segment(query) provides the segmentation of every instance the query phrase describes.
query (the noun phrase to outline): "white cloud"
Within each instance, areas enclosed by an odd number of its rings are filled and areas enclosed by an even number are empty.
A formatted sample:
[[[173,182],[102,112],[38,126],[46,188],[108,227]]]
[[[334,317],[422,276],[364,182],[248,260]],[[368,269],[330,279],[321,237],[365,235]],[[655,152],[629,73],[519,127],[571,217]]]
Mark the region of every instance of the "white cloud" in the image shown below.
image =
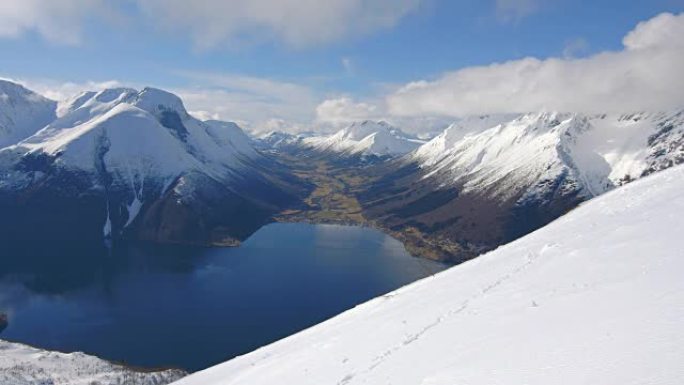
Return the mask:
[[[406,132],[423,136],[427,134],[433,135],[442,131],[453,119],[440,116],[398,116],[389,113],[383,100],[357,101],[349,97],[338,98],[325,100],[316,107],[316,121],[314,126],[317,131],[330,131],[357,121],[370,120],[384,120]]]
[[[677,47],[680,51],[684,46],[684,13],[676,15],[668,13],[664,13],[647,21],[639,23],[634,30],[628,33],[623,40],[624,46],[629,50],[645,50],[654,48],[658,48],[667,50],[671,47]]]
[[[219,120],[221,119],[219,114],[215,112],[213,112],[202,110],[189,110],[188,112],[193,116],[198,119],[203,121],[212,120]]]
[[[81,29],[85,18],[96,16],[105,19],[111,19],[117,13],[102,0],[20,0],[16,1],[10,0],[0,1],[0,37],[7,38],[13,38],[18,37],[28,32],[33,32],[37,33],[50,42],[61,44],[74,45],[81,43],[83,34]]]
[[[517,22],[522,19],[539,10],[540,6],[540,0],[496,0],[495,7],[496,5],[496,14],[499,19],[505,22]]]
[[[337,98],[325,100],[316,107],[316,118],[319,123],[328,123],[335,125],[346,124],[355,121],[380,118],[381,116],[376,105],[362,102],[357,102],[348,97]]]
[[[301,47],[328,43],[347,37],[365,34],[380,29],[393,27],[401,18],[418,8],[422,0],[246,0],[137,0],[140,7],[149,19],[168,30],[189,32],[198,47],[204,49],[211,48],[224,43],[239,43],[274,40],[296,47]]]
[[[176,72],[194,85],[171,90],[180,95],[189,111],[194,111],[198,117],[209,117],[227,120],[239,121],[251,128],[257,130],[267,126],[271,121],[278,120],[291,122],[292,127],[305,122],[311,122],[314,118],[314,111],[320,99],[313,89],[304,85],[264,78],[234,74],[201,73],[195,72]]]
[[[270,119],[255,125],[245,125],[250,132],[256,135],[267,133],[275,131],[295,133],[299,133],[312,130],[313,127],[309,124],[296,123],[294,122],[281,119]]]
[[[640,24],[624,38],[624,49],[617,52],[605,52],[581,59],[553,58],[543,60],[529,58],[484,66],[467,68],[448,73],[433,81],[418,81],[406,85],[386,98],[391,114],[410,116],[431,114],[436,115],[459,116],[472,114],[550,110],[589,112],[651,110],[660,110],[683,107],[684,101],[684,78],[682,71],[684,64],[684,15],[663,14]]]
[[[176,74],[189,81],[190,86],[166,89],[180,96],[189,112],[194,116],[202,120],[214,119],[234,121],[252,130],[266,130],[280,127],[292,131],[301,131],[306,129],[314,119],[315,108],[321,99],[311,88],[299,84],[236,74],[225,74],[190,72],[176,72]],[[116,80],[99,81],[69,82],[51,79],[17,79],[5,78],[20,84],[51,99],[59,101],[65,100],[84,91],[98,91],[106,88],[125,87],[140,89],[149,85],[143,84],[124,83]]]
[[[241,44],[257,42],[282,42],[295,48],[329,43],[345,38],[363,35],[374,31],[393,27],[405,16],[418,8],[423,0],[242,0],[130,0],[126,2],[110,2],[102,0],[5,0],[0,2],[0,38],[15,38],[28,33],[36,33],[51,42],[72,45],[80,44],[85,35],[82,30],[88,18],[119,21],[134,21],[138,23],[151,23],[168,32],[189,35],[198,48],[206,49],[225,44]]]

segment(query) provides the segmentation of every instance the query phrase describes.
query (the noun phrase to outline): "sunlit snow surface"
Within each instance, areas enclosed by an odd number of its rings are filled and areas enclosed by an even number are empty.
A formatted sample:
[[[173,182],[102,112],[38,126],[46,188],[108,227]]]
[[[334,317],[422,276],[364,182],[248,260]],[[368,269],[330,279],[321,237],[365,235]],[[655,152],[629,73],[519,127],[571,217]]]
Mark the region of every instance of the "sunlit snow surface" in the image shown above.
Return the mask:
[[[586,203],[547,227],[476,259],[373,300],[320,325],[249,354],[181,380],[178,385],[277,384],[408,384],[412,385],[461,384],[640,384],[679,385],[684,377],[684,246],[681,239],[684,229],[684,166],[678,166],[622,187]]]

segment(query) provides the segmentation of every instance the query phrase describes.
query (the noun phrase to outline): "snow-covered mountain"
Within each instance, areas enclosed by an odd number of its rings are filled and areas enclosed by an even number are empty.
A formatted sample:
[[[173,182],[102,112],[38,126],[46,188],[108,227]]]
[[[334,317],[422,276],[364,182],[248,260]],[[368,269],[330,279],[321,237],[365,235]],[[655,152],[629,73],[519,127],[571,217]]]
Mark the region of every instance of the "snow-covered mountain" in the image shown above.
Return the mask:
[[[376,170],[377,178],[360,196],[367,217],[401,237],[417,232],[421,235],[406,241],[433,248],[430,257],[459,262],[511,241],[544,225],[567,212],[586,200],[650,173],[684,162],[684,111],[667,113],[647,113],[616,115],[583,116],[579,114],[547,113],[526,114],[514,117],[492,116],[465,119],[455,123],[423,146],[394,163],[383,165]]]
[[[265,151],[269,151],[294,150],[303,148],[305,139],[311,137],[312,133],[305,133],[295,134],[279,131],[272,131],[267,133],[260,135],[254,139],[255,145],[258,148]]]
[[[684,329],[679,326],[684,313],[684,262],[680,237],[684,230],[684,165],[653,175],[592,200],[544,228],[485,255],[371,301],[319,325],[239,358],[181,379],[177,385],[277,384],[428,384],[432,385],[471,384],[644,384],[679,385],[684,375]]]
[[[245,230],[264,220],[265,213],[292,197],[276,181],[281,170],[273,165],[253,148],[249,139],[236,124],[212,121],[202,122],[189,115],[179,97],[161,90],[146,87],[141,91],[123,88],[84,93],[61,105],[58,117],[36,133],[0,151],[0,205],[10,210],[3,227],[16,227],[16,218],[36,218],[52,212],[52,219],[89,228],[99,228],[102,236],[115,238],[129,231],[144,239],[179,242],[230,244],[250,232]],[[51,220],[41,229],[49,234],[56,224]],[[254,216],[238,220],[245,210],[251,210]],[[83,217],[91,218],[84,223],[79,223]],[[59,238],[64,238],[66,234],[58,232]]]
[[[138,371],[118,365],[81,353],[64,353],[41,350],[21,344],[0,341],[0,384],[15,385],[120,385],[124,384],[147,385],[162,385],[171,383],[188,374],[180,370],[148,371]]]
[[[42,128],[55,119],[56,113],[57,103],[33,92],[18,84],[8,81],[0,79],[0,148],[13,144],[30,136]]]
[[[223,169],[235,169],[241,166],[240,158],[258,156],[237,126],[228,128],[215,122],[206,125],[190,116],[177,96],[161,90],[147,88],[139,92],[131,89],[109,89],[96,93],[86,93],[61,116],[34,135],[20,142],[3,153],[42,155],[54,158],[56,166],[96,173],[99,167],[104,167],[131,185],[138,184],[147,177],[171,178],[186,170],[201,169],[218,173]]]
[[[402,155],[416,149],[425,142],[407,134],[383,121],[364,121],[354,123],[330,136],[313,137],[304,139],[304,144],[315,150],[320,152],[333,153],[351,156],[376,156],[381,157]]]
[[[417,161],[427,173],[426,178],[437,174],[445,184],[461,184],[464,190],[487,191],[492,194],[501,194],[503,199],[516,194],[522,189],[536,189],[555,181],[580,190],[587,197],[595,196],[652,171],[668,167],[684,160],[684,110],[673,113],[585,116],[577,114],[541,113],[524,115],[507,122],[499,122],[483,119],[483,124],[453,125],[413,154],[411,160]]]
[[[235,122],[227,122],[215,120],[208,120],[203,123],[208,126],[207,133],[219,143],[223,146],[229,146],[237,153],[253,158],[259,157],[252,144],[252,140]]]

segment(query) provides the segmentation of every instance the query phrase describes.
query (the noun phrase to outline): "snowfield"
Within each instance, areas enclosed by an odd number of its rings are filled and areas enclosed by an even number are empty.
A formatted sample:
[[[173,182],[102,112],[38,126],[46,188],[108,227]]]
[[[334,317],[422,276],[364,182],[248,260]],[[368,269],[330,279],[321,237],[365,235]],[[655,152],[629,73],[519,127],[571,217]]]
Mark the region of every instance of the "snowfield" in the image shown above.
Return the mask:
[[[168,370],[156,372],[139,372],[81,353],[74,353],[68,354],[37,349],[21,344],[0,341],[0,384],[7,385],[132,385],[165,385],[182,377],[187,374],[180,370]]]
[[[180,380],[176,385],[369,384],[417,385],[458,384],[516,384],[544,385],[561,384],[680,385],[684,376],[684,247],[680,239],[684,231],[684,166],[679,166],[647,177],[593,199],[548,226],[485,255],[371,301],[319,325],[254,352]]]

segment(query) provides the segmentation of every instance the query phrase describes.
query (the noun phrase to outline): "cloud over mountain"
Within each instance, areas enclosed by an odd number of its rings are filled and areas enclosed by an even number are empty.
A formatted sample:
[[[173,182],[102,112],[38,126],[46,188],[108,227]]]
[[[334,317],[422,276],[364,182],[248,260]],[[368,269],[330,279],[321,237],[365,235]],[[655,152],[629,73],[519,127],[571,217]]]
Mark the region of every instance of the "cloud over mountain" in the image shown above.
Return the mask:
[[[434,80],[423,80],[409,83],[387,97],[388,110],[393,114],[405,116],[424,115],[437,115],[458,116],[476,114],[554,110],[584,112],[605,112],[651,110],[661,110],[680,107],[684,100],[684,78],[681,73],[684,63],[684,15],[664,13],[638,25],[623,38],[623,50],[612,52],[603,52],[581,59],[565,58],[536,59],[532,57],[484,66],[470,67],[446,73]]]

